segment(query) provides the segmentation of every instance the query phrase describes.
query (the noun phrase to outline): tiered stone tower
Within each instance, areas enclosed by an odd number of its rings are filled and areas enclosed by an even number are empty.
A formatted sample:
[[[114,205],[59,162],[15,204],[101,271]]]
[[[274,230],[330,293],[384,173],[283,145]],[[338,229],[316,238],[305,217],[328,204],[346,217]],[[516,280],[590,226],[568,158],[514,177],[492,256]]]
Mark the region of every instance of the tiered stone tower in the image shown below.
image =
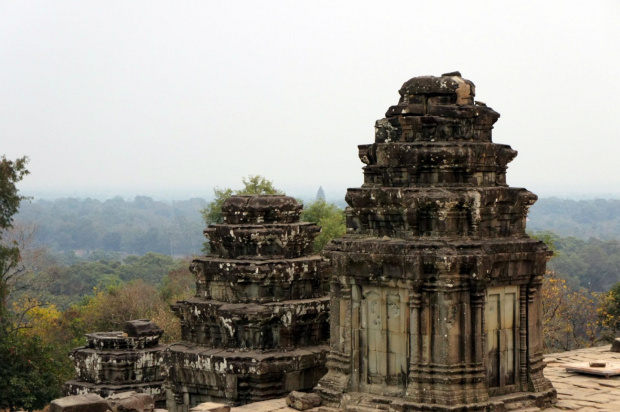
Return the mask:
[[[525,235],[527,210],[538,198],[526,189],[509,187],[506,183],[507,165],[518,153],[506,145],[492,143],[491,132],[499,114],[480,102],[474,102],[474,84],[456,72],[436,77],[417,77],[405,82],[400,91],[401,98],[375,126],[375,144],[359,145],[359,156],[365,165],[363,187],[347,191],[347,235],[328,244],[324,253],[332,262],[331,303],[331,352],[328,359],[328,373],[317,386],[325,405],[363,411],[373,408],[407,411],[421,410],[450,411],[498,410],[529,402],[544,406],[555,400],[555,390],[543,374],[542,343],[541,284],[549,252],[544,244]]]
[[[146,319],[127,321],[123,331],[109,332],[99,332],[86,334],[87,346],[77,348],[72,350],[69,355],[74,362],[77,374],[74,381],[65,382],[65,395],[72,395],[94,393],[106,397],[119,393],[130,391],[144,392],[152,396],[158,406],[164,406],[166,393],[164,389],[165,369],[163,362],[165,346],[158,343],[163,332],[158,326]]]
[[[173,308],[181,320],[183,342],[170,346],[166,360],[170,367],[170,386],[167,405],[170,412],[185,412],[191,407],[202,402],[220,402],[236,405],[284,396],[292,390],[312,389],[326,372],[325,364],[329,337],[329,310],[328,283],[325,263],[319,255],[313,255],[313,242],[320,229],[316,224],[299,222],[301,207],[292,197],[274,195],[254,196],[232,196],[222,206],[224,223],[209,226],[204,232],[210,240],[211,255],[193,261],[191,268],[197,279],[197,297],[180,303]]]

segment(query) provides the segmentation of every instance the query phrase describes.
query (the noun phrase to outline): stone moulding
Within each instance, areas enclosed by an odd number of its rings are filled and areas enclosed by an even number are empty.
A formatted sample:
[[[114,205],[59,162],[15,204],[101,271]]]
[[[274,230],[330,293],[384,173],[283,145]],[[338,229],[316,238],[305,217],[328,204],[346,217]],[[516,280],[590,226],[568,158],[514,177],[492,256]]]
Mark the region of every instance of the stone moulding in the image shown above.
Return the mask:
[[[536,201],[536,196],[524,189],[514,188],[482,188],[478,190],[459,188],[454,189],[440,188],[435,189],[388,188],[349,189],[345,200],[353,207],[347,209],[347,234],[360,234],[377,237],[388,236],[397,238],[440,237],[460,237],[465,236],[489,238],[512,236],[525,236],[526,215],[528,208]]]
[[[328,282],[325,269],[325,263],[321,257],[315,256],[287,259],[255,260],[236,260],[212,258],[208,259],[201,258],[194,260],[190,269],[197,277],[197,295],[204,298],[217,300],[223,302],[265,303],[278,301],[316,298],[326,296],[329,290]]]
[[[262,224],[232,225],[224,224],[211,226],[204,231],[208,238],[212,253],[217,253],[219,257],[232,259],[256,256],[260,257],[265,256],[288,258],[295,258],[300,256],[313,254],[314,239],[320,230],[315,224],[298,222],[285,224]]]
[[[517,154],[516,150],[492,142],[492,128],[500,115],[481,102],[474,102],[475,85],[455,72],[438,77],[426,76],[411,79],[401,87],[399,104],[388,109],[385,118],[375,122],[375,143],[359,146],[359,157],[365,165],[363,187],[347,190],[347,235],[328,244],[323,253],[332,265],[331,289],[330,350],[327,360],[328,372],[315,389],[325,405],[353,411],[364,411],[375,408],[403,411],[500,411],[522,403],[543,407],[555,401],[555,390],[543,374],[542,349],[542,311],[540,289],[549,253],[545,245],[525,234],[527,210],[538,198],[528,190],[506,186],[506,166]]]
[[[451,186],[455,184],[474,187],[481,186],[506,186],[506,165],[516,157],[517,152],[506,145],[487,144],[464,142],[457,145],[437,142],[414,146],[407,144],[394,144],[378,143],[358,146],[360,160],[367,165],[363,167],[365,186],[374,186],[407,187],[411,185],[418,187],[431,187]]]
[[[264,350],[276,348],[293,348],[300,345],[304,346],[326,342],[329,338],[327,325],[329,301],[328,296],[314,299],[294,300],[261,304],[231,303],[193,299],[185,301],[182,306],[175,306],[175,312],[182,322],[182,339],[187,342],[245,350],[259,349]]]
[[[286,351],[251,351],[235,352],[230,350],[178,344],[170,346],[168,354],[170,362],[176,365],[171,371],[170,380],[178,388],[184,388],[173,393],[173,398],[176,404],[190,403],[190,394],[194,394],[221,400],[227,403],[249,403],[279,397],[297,388],[306,388],[314,386],[325,373],[324,367],[329,346],[323,345]]]

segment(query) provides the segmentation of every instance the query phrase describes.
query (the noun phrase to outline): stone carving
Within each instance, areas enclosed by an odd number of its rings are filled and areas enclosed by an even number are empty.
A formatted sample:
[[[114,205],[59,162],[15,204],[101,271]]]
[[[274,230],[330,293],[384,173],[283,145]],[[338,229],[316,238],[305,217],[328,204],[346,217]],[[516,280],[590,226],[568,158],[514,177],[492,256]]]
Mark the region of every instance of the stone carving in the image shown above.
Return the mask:
[[[76,379],[65,383],[65,395],[72,395],[93,393],[106,397],[116,394],[131,391],[143,392],[151,396],[154,400],[156,406],[165,406],[165,392],[163,386],[166,375],[163,363],[163,353],[165,346],[158,343],[163,332],[158,326],[146,319],[125,322],[124,331],[108,332],[99,332],[87,334],[87,346],[77,348],[72,350],[69,354],[75,365],[76,371]]]
[[[323,253],[331,262],[331,350],[328,359],[328,372],[316,388],[324,405],[362,411],[374,408],[407,411],[501,410],[525,399],[541,407],[555,401],[555,390],[543,375],[542,344],[541,283],[549,253],[545,245],[525,234],[527,210],[538,198],[528,190],[506,186],[506,168],[517,152],[506,145],[491,143],[492,129],[500,114],[480,102],[474,102],[475,85],[455,72],[436,77],[415,77],[402,85],[399,104],[388,109],[385,118],[375,122],[375,144],[359,145],[359,155],[364,165],[364,186],[347,190],[347,235],[328,244]]]
[[[171,345],[167,352],[167,363],[170,367],[170,384],[167,407],[172,412],[184,412],[202,402],[219,402],[236,405],[285,396],[289,391],[311,389],[326,372],[325,364],[329,337],[328,313],[329,303],[326,264],[320,256],[312,255],[314,238],[321,229],[314,224],[299,222],[301,207],[293,198],[279,195],[232,196],[222,206],[224,223],[209,226],[204,232],[210,240],[211,255],[193,261],[190,269],[196,275],[197,297],[176,304],[173,309],[181,321],[183,342]]]

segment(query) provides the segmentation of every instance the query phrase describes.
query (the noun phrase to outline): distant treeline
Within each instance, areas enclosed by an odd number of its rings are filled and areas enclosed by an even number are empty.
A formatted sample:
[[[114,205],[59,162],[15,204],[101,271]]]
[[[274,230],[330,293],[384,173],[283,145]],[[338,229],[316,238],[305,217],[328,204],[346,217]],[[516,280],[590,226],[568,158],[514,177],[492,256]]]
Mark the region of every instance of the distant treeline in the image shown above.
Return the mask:
[[[528,216],[527,228],[531,231],[550,231],[562,236],[571,236],[582,239],[597,238],[605,240],[620,239],[620,200],[605,200],[601,199],[591,200],[576,200],[553,198],[542,198],[532,207]]]
[[[166,202],[156,201],[149,197],[138,196],[131,202],[118,197],[104,201],[89,199],[62,198],[52,201],[40,200],[22,203],[19,213],[16,217],[16,221],[36,224],[35,244],[56,252],[73,250],[118,252],[128,254],[142,255],[148,252],[160,253],[174,256],[200,254],[205,239],[202,233],[204,226],[199,210],[205,207],[207,202],[200,198],[183,201]]]
[[[201,198],[170,202],[156,201],[149,197],[138,196],[130,202],[118,197],[104,201],[89,199],[64,198],[52,201],[40,200],[22,203],[17,221],[34,223],[37,227],[35,238],[36,245],[48,248],[53,252],[76,250],[89,252],[97,250],[127,254],[142,255],[148,252],[177,256],[201,254],[204,240],[202,232],[205,225],[199,212],[208,202]],[[606,240],[620,239],[620,200],[575,200],[552,198],[542,198],[531,208],[527,226],[531,232],[550,231],[562,237],[573,237],[584,240],[595,238]]]
[[[170,256],[149,252],[141,256],[130,255],[122,259],[118,254],[97,251],[93,253],[86,259],[78,258],[70,252],[64,255],[54,255],[41,251],[33,251],[40,254],[36,262],[27,261],[28,272],[23,281],[30,287],[24,288],[26,294],[32,294],[32,288],[37,289],[37,298],[42,301],[51,303],[62,309],[66,309],[72,305],[79,303],[84,298],[100,290],[122,287],[127,284],[138,281],[163,290],[169,286],[170,281],[169,276],[182,274],[184,277],[191,278],[190,288],[193,288],[194,277],[188,272],[189,260],[174,259]],[[17,291],[12,298],[19,299],[23,294]],[[25,255],[27,260],[32,253]]]
[[[620,282],[620,242],[616,240],[601,240],[594,238],[586,240],[570,237],[562,237],[551,235],[548,231],[543,234],[538,233],[538,237],[548,243],[555,251],[555,255],[548,264],[548,269],[554,271],[558,276],[567,280],[572,287],[582,287],[595,292],[606,292]]]

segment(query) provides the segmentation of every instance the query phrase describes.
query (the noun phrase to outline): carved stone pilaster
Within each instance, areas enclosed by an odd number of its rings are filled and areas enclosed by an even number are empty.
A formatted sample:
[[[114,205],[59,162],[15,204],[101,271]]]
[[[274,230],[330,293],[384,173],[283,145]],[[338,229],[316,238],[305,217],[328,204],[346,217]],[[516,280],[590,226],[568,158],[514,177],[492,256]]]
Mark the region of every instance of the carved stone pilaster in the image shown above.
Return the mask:
[[[520,324],[520,334],[519,338],[520,342],[520,364],[519,383],[522,391],[526,391],[528,388],[527,384],[528,380],[527,376],[528,362],[527,356],[528,350],[528,345],[527,341],[528,333],[527,307],[528,303],[527,285],[520,285],[520,292],[519,316]]]
[[[472,318],[473,328],[473,342],[474,340],[473,350],[474,354],[473,359],[472,366],[479,370],[484,370],[483,367],[485,359],[484,351],[483,349],[485,344],[484,325],[484,307],[485,293],[481,291],[476,291],[471,293]]]
[[[540,292],[542,286],[540,282],[535,282],[528,289],[528,384],[529,390],[535,392],[542,392],[554,388],[548,379],[544,377],[543,372],[545,365],[543,359],[543,347],[542,326],[542,304]]]
[[[420,311],[422,302],[420,293],[410,290],[409,295],[410,325],[410,330],[409,334],[410,346],[409,380],[405,396],[412,399],[416,402],[420,402],[420,396],[421,370],[420,365],[422,360],[421,321],[420,317],[421,315]]]

